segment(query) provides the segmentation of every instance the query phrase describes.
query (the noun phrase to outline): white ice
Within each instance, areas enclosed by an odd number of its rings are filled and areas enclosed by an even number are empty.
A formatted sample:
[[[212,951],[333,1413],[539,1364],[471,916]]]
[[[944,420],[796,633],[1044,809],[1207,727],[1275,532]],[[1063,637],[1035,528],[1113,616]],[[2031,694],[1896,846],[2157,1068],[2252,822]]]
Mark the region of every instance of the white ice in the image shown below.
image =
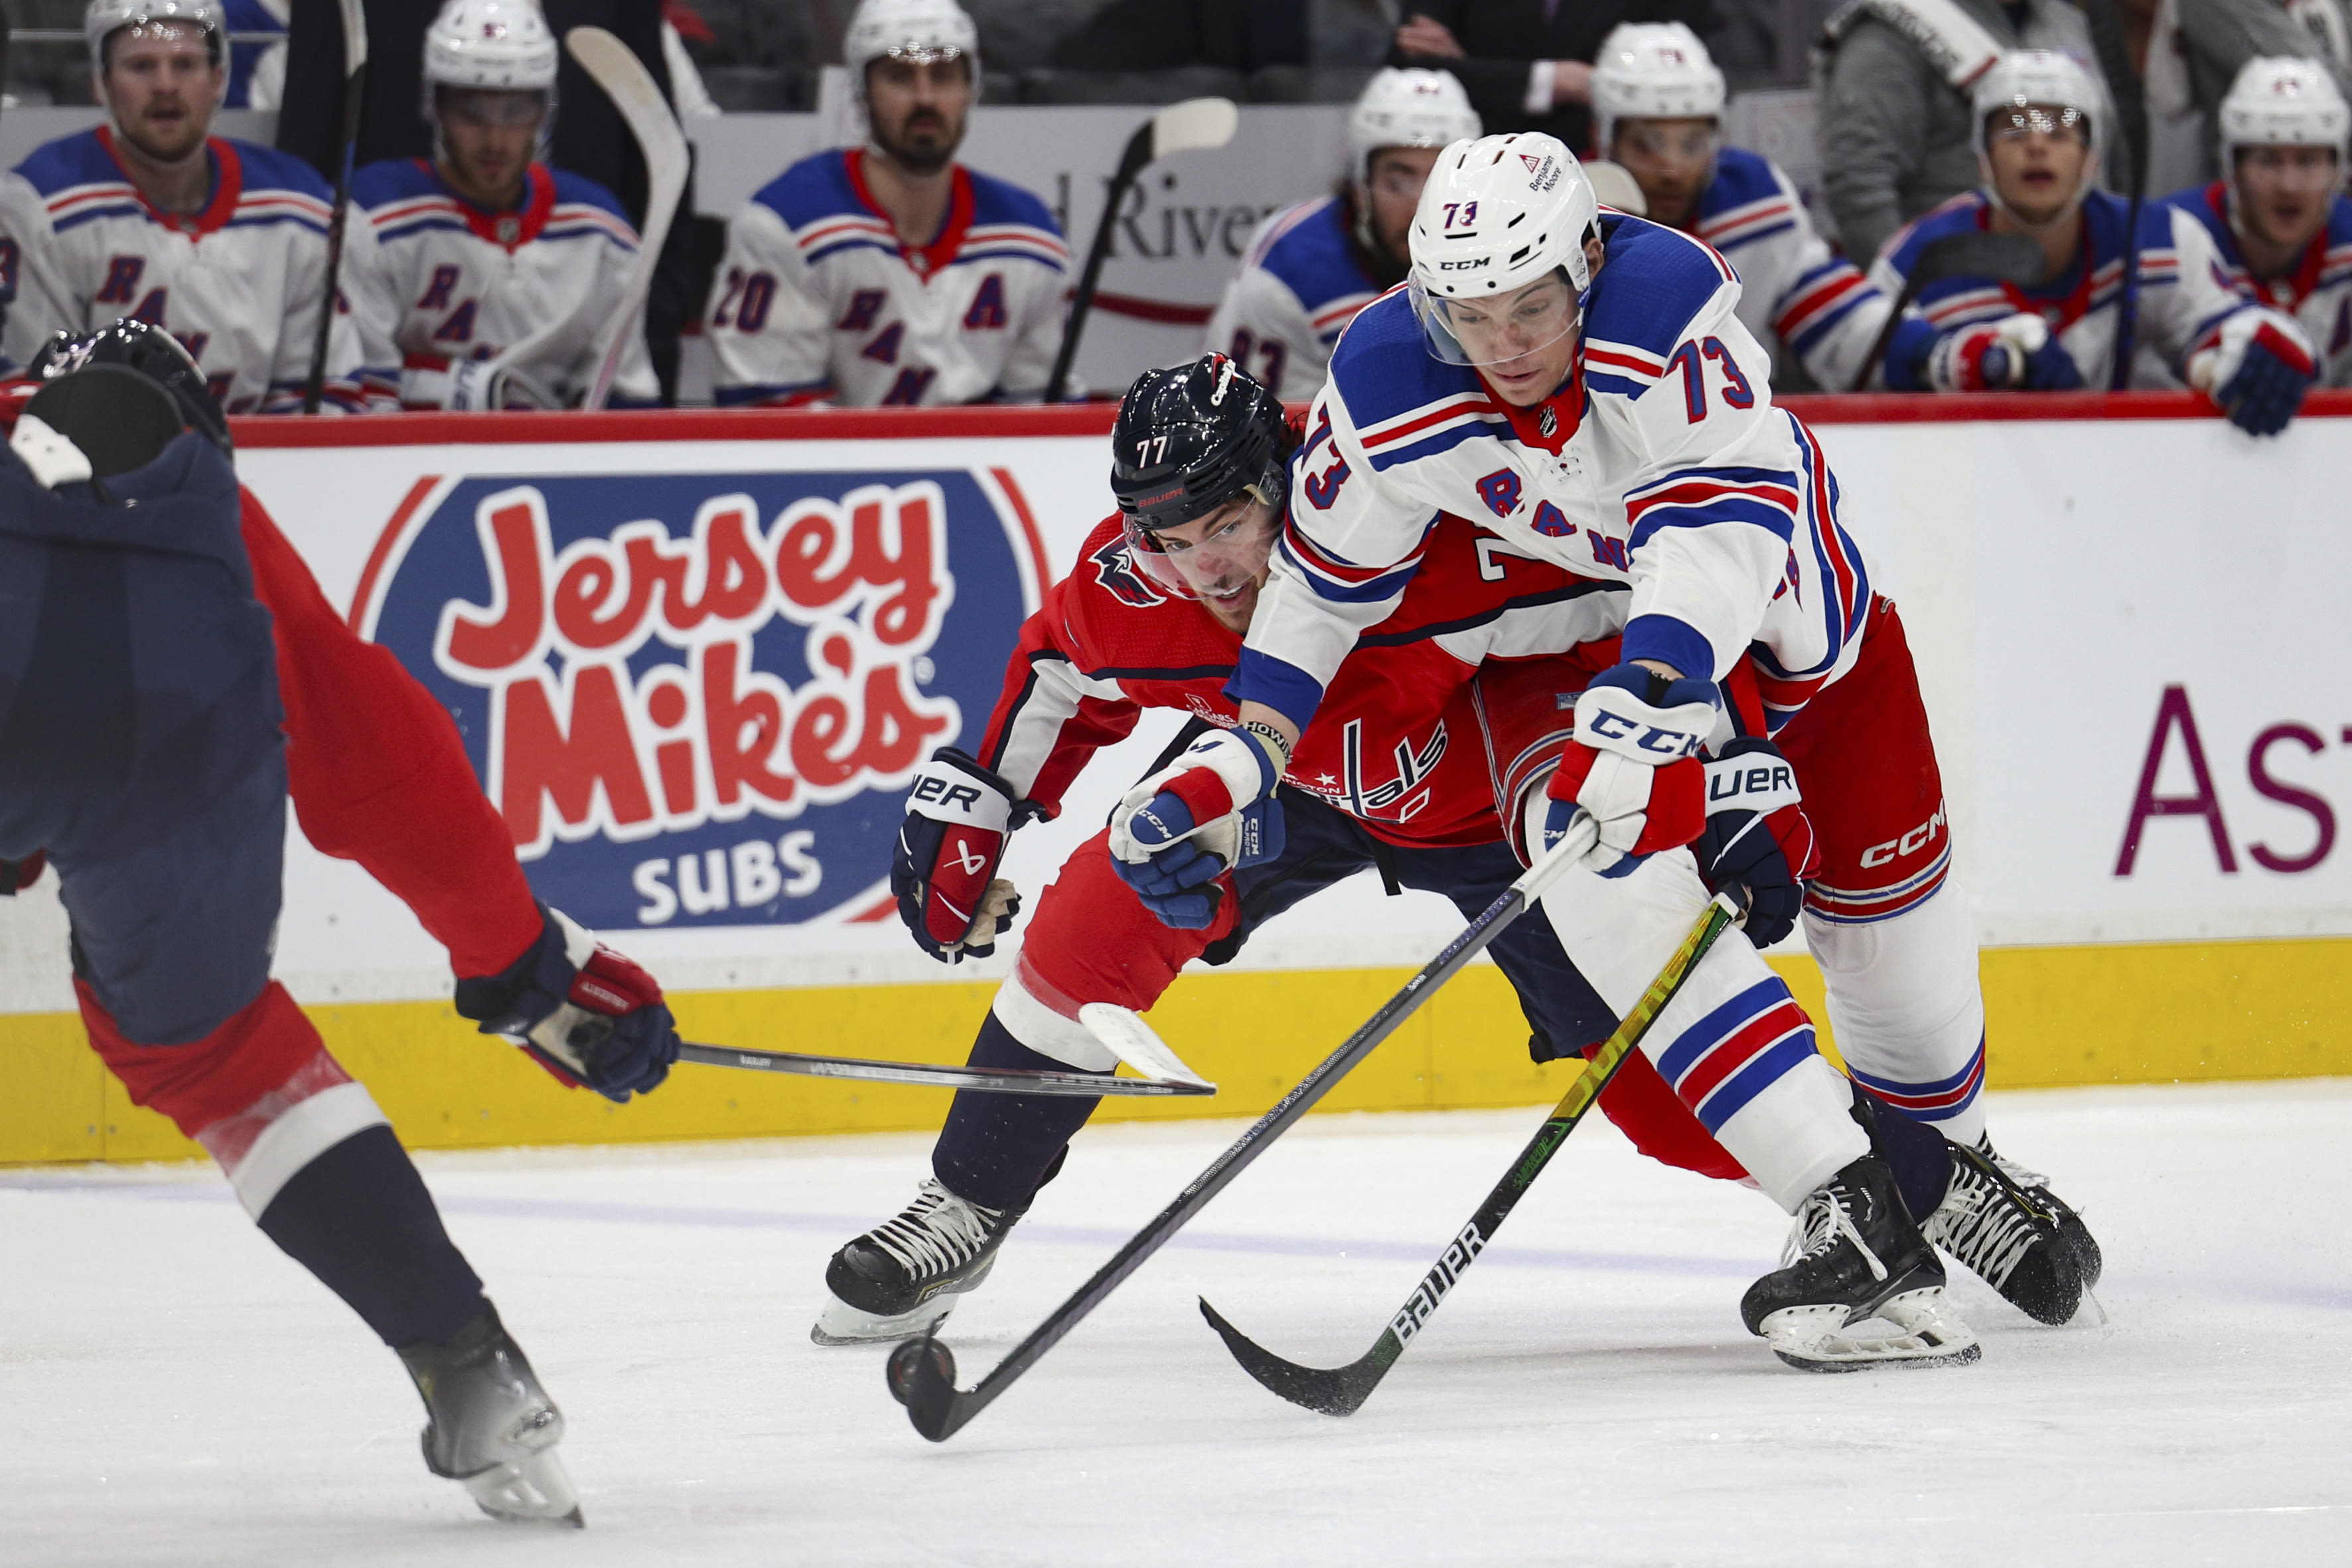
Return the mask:
[[[1280,1144],[1023,1381],[945,1446],[923,1442],[885,1392],[878,1350],[818,1350],[807,1339],[828,1251],[910,1197],[929,1140],[898,1135],[730,1145],[427,1156],[421,1162],[456,1234],[569,1417],[568,1458],[590,1525],[579,1535],[492,1523],[417,1461],[418,1405],[394,1361],[343,1308],[255,1232],[215,1175],[194,1168],[0,1172],[0,1561],[13,1568],[92,1563],[928,1564],[1325,1563],[2035,1564],[2352,1562],[2352,1249],[2346,1245],[2352,1081],[2045,1092],[1997,1097],[1992,1126],[2008,1153],[2050,1170],[2105,1247],[2105,1318],[2042,1329],[1968,1278],[1954,1291],[1985,1343],[1975,1368],[1821,1377],[1781,1367],[1738,1323],[1738,1293],[1776,1258],[1785,1222],[1758,1194],[1650,1166],[1598,1120],[1581,1128],[1369,1405],[1343,1421],[1283,1405],[1242,1375],[1196,1312],[1198,1292],[1276,1351],[1329,1365],[1359,1355],[1540,1118],[1538,1111],[1314,1118]],[[1090,1130],[949,1333],[967,1386],[1210,1160],[1239,1122]]]

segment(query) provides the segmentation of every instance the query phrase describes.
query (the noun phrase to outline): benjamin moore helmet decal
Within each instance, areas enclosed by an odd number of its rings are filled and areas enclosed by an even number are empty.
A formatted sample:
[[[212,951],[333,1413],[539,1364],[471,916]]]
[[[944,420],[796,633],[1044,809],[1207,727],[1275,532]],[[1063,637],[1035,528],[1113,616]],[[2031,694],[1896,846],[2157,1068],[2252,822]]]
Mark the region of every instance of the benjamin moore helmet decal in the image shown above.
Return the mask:
[[[378,547],[390,570],[361,587],[361,631],[394,651],[449,709],[538,894],[593,928],[779,924],[855,915],[879,898],[910,774],[940,745],[975,745],[1044,573],[1024,528],[981,476],[948,471],[465,477]]]

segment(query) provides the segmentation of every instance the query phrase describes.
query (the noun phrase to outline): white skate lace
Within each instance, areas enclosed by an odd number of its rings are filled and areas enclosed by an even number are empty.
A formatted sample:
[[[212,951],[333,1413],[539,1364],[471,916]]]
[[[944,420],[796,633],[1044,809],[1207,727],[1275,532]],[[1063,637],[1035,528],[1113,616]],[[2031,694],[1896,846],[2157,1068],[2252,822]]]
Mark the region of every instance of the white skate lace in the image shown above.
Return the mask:
[[[1841,1235],[1849,1239],[1868,1265],[1874,1279],[1884,1281],[1889,1272],[1853,1224],[1842,1194],[1833,1185],[1818,1190],[1808,1197],[1800,1211],[1784,1249],[1781,1260],[1782,1268],[1829,1249]]]
[[[1983,1171],[1963,1159],[1956,1159],[1949,1191],[1923,1228],[1928,1241],[1941,1248],[1999,1289],[2006,1285],[2013,1270],[2043,1237],[2035,1217]],[[1979,1150],[2022,1189],[2044,1185],[2048,1179],[2000,1159],[1981,1144]]]
[[[1976,1146],[1978,1151],[1992,1161],[2011,1181],[2025,1190],[2047,1189],[2050,1178],[2045,1175],[2032,1170],[2001,1155],[1990,1145],[1989,1136],[1980,1136]]]
[[[869,1233],[873,1243],[918,1279],[948,1272],[973,1258],[986,1243],[1002,1213],[968,1203],[944,1187],[936,1178],[926,1178],[921,1184],[918,1198],[898,1216]]]

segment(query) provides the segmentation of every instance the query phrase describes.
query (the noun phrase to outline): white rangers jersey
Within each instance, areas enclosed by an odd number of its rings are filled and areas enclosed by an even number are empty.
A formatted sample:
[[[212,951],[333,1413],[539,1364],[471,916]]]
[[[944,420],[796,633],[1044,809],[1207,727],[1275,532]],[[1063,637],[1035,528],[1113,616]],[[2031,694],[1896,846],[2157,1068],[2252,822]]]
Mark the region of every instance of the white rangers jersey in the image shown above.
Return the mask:
[[[1733,264],[1740,277],[1739,319],[1767,349],[1784,344],[1822,390],[1843,392],[1851,385],[1890,308],[1890,301],[1849,261],[1830,252],[1787,175],[1767,158],[1744,149],[1727,147],[1719,152],[1714,177],[1696,204],[1695,233]]]
[[[415,159],[373,163],[354,175],[352,198],[373,236],[373,247],[354,248],[345,287],[362,320],[370,394],[414,407],[438,407],[452,361],[496,360],[565,405],[578,402],[596,375],[602,335],[625,308],[625,279],[638,252],[638,237],[614,196],[592,181],[535,162],[530,167],[521,207],[504,213],[485,212],[456,194],[429,161]],[[657,404],[660,393],[641,331],[625,348],[610,401],[615,406]]]
[[[1888,345],[1885,374],[1893,390],[1924,390],[1918,370],[1937,339],[1958,327],[2021,313],[2041,314],[2090,389],[2110,387],[2118,333],[2129,202],[2107,192],[2093,190],[2083,199],[2083,237],[2072,272],[2028,289],[1969,276],[1940,279],[1923,287]],[[2218,341],[2221,321],[2241,310],[2263,308],[2231,289],[2208,232],[2192,215],[2159,202],[2149,202],[2142,208],[2137,240],[2134,353],[2126,384],[2139,387],[2179,387],[2189,355]],[[1946,235],[1986,229],[1990,204],[1980,190],[1955,196],[1896,234],[1872,269],[1872,282],[1890,298],[1899,295],[1910,267],[1925,246]]]
[[[215,175],[211,198],[199,214],[166,216],[144,201],[114,156],[110,127],[103,127],[44,144],[0,182],[0,283],[13,289],[5,332],[5,354],[20,364],[57,329],[89,330],[130,317],[163,327],[186,345],[230,413],[299,411],[324,287],[324,265],[331,193],[309,164],[274,149],[215,137],[207,142]],[[355,412],[362,408],[360,335],[346,304],[331,332],[323,406]]]
[[[1049,213],[1037,197],[1008,183],[956,165],[949,214],[939,235],[926,247],[905,247],[865,184],[863,148],[826,152],[795,164],[757,193],[734,220],[704,320],[717,360],[716,399],[721,405],[831,401],[851,406],[958,404],[992,399],[1034,401],[1042,394],[1061,341],[1068,252]]]
[[[1461,514],[1517,548],[1583,575],[1631,583],[1622,653],[1718,680],[1752,653],[1775,727],[1853,664],[1871,593],[1862,556],[1836,522],[1837,486],[1810,432],[1769,397],[1768,357],[1737,317],[1739,286],[1730,266],[1700,241],[1640,219],[1603,213],[1605,262],[1583,300],[1583,334],[1570,382],[1539,406],[1520,410],[1492,396],[1476,371],[1439,361],[1428,350],[1404,290],[1391,291],[1360,313],[1339,342],[1294,465],[1286,523],[1231,688],[1236,698],[1265,702],[1303,725],[1360,632],[1389,612],[1417,570],[1436,513]]]
[[[1305,402],[1321,389],[1334,344],[1353,317],[1384,290],[1368,269],[1349,230],[1349,207],[1335,195],[1291,206],[1269,216],[1253,234],[1240,273],[1229,283],[1207,329],[1207,348],[1227,354],[1286,402]]]
[[[2336,387],[2352,386],[2352,200],[2339,194],[2332,199],[2328,220],[2302,256],[2292,276],[2259,280],[2250,272],[2229,220],[2227,188],[2219,181],[2207,187],[2180,192],[2167,202],[2196,220],[2212,239],[2227,280],[2241,297],[2293,315],[2322,359],[2320,384]]]

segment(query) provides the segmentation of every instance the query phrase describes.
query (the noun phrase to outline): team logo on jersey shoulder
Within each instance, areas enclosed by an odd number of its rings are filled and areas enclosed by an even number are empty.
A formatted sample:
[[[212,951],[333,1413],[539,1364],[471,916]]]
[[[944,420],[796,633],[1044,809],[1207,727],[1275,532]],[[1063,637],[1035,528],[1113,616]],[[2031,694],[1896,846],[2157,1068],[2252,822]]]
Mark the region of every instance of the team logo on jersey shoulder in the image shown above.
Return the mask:
[[[487,795],[501,811],[537,894],[593,928],[782,925],[854,918],[878,904],[906,789],[931,750],[976,730],[995,700],[1003,658],[1046,575],[1002,489],[970,471],[512,475],[424,479],[387,528],[353,605],[362,634],[393,651],[454,717]]]
[[[1087,556],[1101,586],[1122,602],[1135,608],[1148,608],[1167,602],[1167,596],[1156,591],[1134,565],[1129,541],[1122,536],[1111,539]]]

